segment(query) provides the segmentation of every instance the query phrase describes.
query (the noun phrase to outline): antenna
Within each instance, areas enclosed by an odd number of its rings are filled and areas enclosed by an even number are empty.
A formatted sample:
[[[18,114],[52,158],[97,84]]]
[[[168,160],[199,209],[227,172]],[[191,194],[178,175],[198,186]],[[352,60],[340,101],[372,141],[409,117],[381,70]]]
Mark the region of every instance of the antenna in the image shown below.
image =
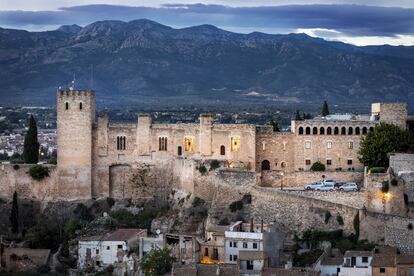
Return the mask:
[[[93,89],[93,83],[94,85],[93,80],[93,64],[91,64],[91,74],[90,87],[92,91]]]

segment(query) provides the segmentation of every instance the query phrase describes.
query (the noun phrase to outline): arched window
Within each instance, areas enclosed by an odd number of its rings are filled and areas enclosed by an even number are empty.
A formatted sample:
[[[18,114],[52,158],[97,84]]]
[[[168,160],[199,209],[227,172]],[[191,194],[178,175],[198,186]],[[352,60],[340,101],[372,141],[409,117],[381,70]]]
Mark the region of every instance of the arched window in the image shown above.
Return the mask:
[[[125,150],[126,148],[126,137],[124,136],[118,136],[117,139],[117,150]]]
[[[338,135],[339,133],[339,129],[340,128],[336,127],[334,129],[334,135]]]
[[[285,168],[286,166],[286,162],[282,161],[281,164],[281,168]]]
[[[325,128],[324,127],[320,127],[319,133],[320,135],[324,135],[325,133]]]
[[[367,129],[368,128],[364,127],[362,129],[362,134],[365,135],[367,134]]]
[[[310,135],[311,131],[310,127],[306,127],[306,135]]]
[[[262,167],[262,171],[266,171],[270,170],[270,162],[267,160],[263,160],[261,165]]]
[[[370,132],[374,131],[374,127],[370,127],[369,130]]]
[[[342,127],[341,130],[341,135],[346,135],[346,127]]]
[[[353,135],[353,129],[354,128],[350,127],[348,129],[348,135]]]
[[[318,134],[318,130],[317,127],[313,127],[312,135],[313,133],[313,135],[317,135]]]
[[[167,151],[167,137],[159,137],[159,151]]]
[[[332,135],[332,129],[333,128],[329,127],[327,129],[327,135]]]
[[[79,109],[82,110],[83,105],[81,101],[79,104]]]
[[[69,103],[67,101],[65,104],[65,109],[68,110],[69,108]]]
[[[303,135],[303,127],[299,127],[298,132],[299,130],[299,135]]]
[[[225,146],[223,145],[221,145],[220,150],[220,155],[224,156],[225,154]]]
[[[360,135],[360,129],[361,128],[357,127],[355,129],[355,135]]]

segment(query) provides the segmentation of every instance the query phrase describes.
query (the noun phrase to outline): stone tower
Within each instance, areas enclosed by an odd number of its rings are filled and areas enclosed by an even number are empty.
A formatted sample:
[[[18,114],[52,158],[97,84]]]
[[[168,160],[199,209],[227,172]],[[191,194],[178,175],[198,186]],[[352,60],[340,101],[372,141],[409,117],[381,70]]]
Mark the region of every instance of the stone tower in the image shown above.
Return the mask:
[[[380,122],[389,124],[393,124],[405,130],[407,126],[407,115],[408,117],[407,104],[405,103],[373,103],[371,109],[371,114],[375,119],[380,121]]]
[[[91,198],[92,172],[92,128],[95,121],[95,91],[65,90],[57,90],[57,158],[58,174],[57,185],[60,195],[64,195],[69,199],[84,199]]]
[[[199,141],[200,139],[199,146],[200,154],[202,157],[205,156],[211,156],[212,154],[212,132],[214,120],[214,116],[211,114],[200,114],[200,126]]]

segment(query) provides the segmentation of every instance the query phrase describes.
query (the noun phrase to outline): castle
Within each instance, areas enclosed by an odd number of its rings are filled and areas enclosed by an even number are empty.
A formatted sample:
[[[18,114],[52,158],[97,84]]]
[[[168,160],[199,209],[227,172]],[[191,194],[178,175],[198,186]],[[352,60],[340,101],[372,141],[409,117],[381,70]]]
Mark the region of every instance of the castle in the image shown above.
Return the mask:
[[[229,168],[241,168],[262,174],[268,172],[280,174],[302,171],[308,171],[314,162],[318,161],[326,165],[327,171],[361,171],[363,166],[358,159],[358,151],[361,138],[381,122],[393,124],[405,129],[407,124],[407,105],[403,103],[373,103],[371,115],[330,115],[309,120],[291,121],[291,132],[273,132],[272,126],[258,126],[251,124],[214,124],[214,116],[210,114],[201,114],[199,124],[153,124],[149,114],[140,114],[136,123],[111,123],[106,115],[96,118],[95,91],[57,90],[57,134],[58,156],[57,181],[61,193],[73,198],[86,198],[106,196],[114,197],[114,179],[119,182],[119,175],[123,173],[123,169],[140,162],[152,162],[181,159],[194,160],[218,160],[226,163]]]

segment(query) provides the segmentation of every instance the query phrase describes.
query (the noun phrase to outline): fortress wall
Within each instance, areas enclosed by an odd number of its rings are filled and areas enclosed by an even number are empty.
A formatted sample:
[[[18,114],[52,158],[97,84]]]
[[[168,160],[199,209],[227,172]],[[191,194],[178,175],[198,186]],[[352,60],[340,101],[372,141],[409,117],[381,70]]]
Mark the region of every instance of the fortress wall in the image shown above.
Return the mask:
[[[15,170],[13,164],[0,164],[0,198],[8,199],[12,198],[14,191],[17,191],[19,198],[31,199],[35,200],[44,201],[52,200],[59,195],[59,191],[56,186],[57,170],[55,165],[47,165],[50,176],[40,181],[35,180],[30,176],[29,171],[33,165],[23,164],[19,164],[19,169]]]

